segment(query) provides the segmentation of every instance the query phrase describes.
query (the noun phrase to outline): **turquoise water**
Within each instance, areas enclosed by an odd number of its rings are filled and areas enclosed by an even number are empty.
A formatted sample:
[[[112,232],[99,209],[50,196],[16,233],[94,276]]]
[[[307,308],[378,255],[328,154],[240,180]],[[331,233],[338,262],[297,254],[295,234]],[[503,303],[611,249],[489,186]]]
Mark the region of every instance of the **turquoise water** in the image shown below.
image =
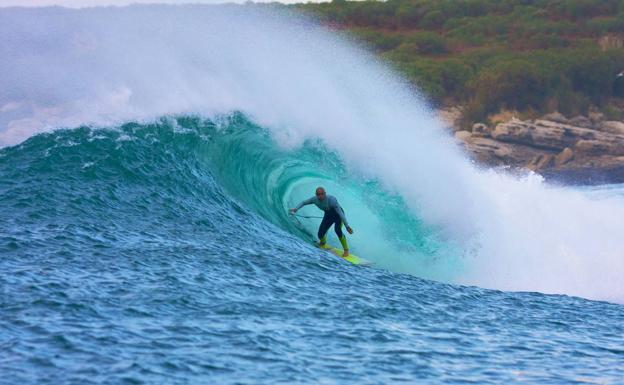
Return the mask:
[[[275,7],[240,6],[151,6],[73,8],[0,8],[0,242],[0,384],[217,384],[562,383],[624,384],[624,237],[624,187],[620,185],[582,189],[549,185],[537,175],[515,175],[481,168],[467,160],[416,90],[362,48],[309,19]],[[338,197],[356,233],[348,237],[353,252],[373,262],[373,267],[356,267],[311,245],[320,219],[288,216],[288,208],[309,197],[319,184]],[[305,207],[299,214],[318,217],[315,207]]]
[[[323,383],[447,383],[451,384],[480,383],[592,383],[615,384],[624,382],[624,307],[618,304],[530,292],[507,292],[441,283],[461,273],[464,259],[435,226],[429,226],[406,210],[404,200],[382,189],[377,182],[348,172],[338,154],[311,140],[292,150],[278,148],[265,130],[238,113],[213,121],[192,117],[167,118],[153,124],[130,123],[113,129],[78,128],[37,135],[18,145],[0,151],[0,384]],[[376,262],[373,268],[355,267],[310,245],[318,220],[289,218],[285,209],[307,195],[320,183],[339,196],[357,233],[351,238],[354,251]],[[411,275],[394,272],[393,255],[421,269]],[[390,256],[376,245],[381,242],[394,248]]]

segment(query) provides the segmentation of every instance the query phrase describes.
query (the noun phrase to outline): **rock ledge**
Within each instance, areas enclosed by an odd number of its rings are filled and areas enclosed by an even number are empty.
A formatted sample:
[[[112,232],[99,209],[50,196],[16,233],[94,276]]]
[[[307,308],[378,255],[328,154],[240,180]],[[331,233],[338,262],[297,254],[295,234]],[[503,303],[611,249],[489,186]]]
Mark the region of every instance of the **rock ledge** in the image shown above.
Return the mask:
[[[508,121],[492,127],[482,123],[477,123],[469,130],[455,131],[455,137],[478,162],[491,166],[498,166],[502,165],[531,170],[541,174],[548,178],[577,184],[610,183],[624,183],[624,122],[595,119],[580,116],[569,119],[558,113],[553,113],[545,116],[540,119],[525,121],[513,118]]]

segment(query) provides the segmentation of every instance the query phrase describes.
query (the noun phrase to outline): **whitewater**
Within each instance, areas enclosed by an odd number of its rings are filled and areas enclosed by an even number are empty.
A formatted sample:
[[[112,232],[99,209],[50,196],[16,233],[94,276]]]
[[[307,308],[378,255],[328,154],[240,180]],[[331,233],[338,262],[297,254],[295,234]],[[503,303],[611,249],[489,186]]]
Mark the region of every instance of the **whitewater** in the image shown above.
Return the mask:
[[[624,189],[621,185],[585,188],[548,185],[538,174],[512,175],[506,171],[480,168],[463,154],[421,94],[362,46],[308,18],[272,5],[139,5],[122,7],[64,8],[0,8],[0,254],[0,351],[0,383],[395,383],[518,383],[618,383],[624,377],[624,265],[623,250]],[[358,268],[312,246],[319,219],[288,216],[287,209],[313,194],[319,184],[338,197],[355,232],[349,239],[353,252],[373,262],[373,268]],[[307,216],[320,215],[312,206],[300,211]]]

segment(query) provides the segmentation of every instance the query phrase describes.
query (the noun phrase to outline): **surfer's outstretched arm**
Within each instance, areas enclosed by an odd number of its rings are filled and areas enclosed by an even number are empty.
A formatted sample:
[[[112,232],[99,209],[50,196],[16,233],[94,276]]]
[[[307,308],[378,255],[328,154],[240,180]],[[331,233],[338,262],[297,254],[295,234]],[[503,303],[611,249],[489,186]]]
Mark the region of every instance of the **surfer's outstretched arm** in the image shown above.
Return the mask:
[[[305,200],[301,202],[294,208],[290,209],[290,212],[294,213],[299,209],[304,206],[307,205],[314,203],[315,199],[316,199],[315,197],[311,197],[311,198]]]

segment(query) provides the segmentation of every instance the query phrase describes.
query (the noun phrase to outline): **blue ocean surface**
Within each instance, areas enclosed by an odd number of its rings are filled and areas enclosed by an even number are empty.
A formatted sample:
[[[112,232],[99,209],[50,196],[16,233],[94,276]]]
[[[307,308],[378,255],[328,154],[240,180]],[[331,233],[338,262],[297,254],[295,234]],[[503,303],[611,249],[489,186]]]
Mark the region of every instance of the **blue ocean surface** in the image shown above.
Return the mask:
[[[0,385],[61,384],[505,384],[624,384],[624,185],[573,188],[547,183],[538,175],[483,168],[463,153],[418,90],[360,45],[309,18],[276,6],[238,5],[175,5],[69,8],[56,7],[0,8]],[[338,198],[355,233],[348,235],[351,252],[372,262],[370,267],[355,266],[313,245],[322,212],[308,205],[292,217],[287,210],[312,195],[319,185]],[[331,230],[329,244],[340,245]]]
[[[515,383],[564,384],[581,383],[624,384],[624,305],[534,292],[507,292],[437,282],[376,267],[357,267],[311,245],[317,222],[303,223],[287,214],[286,208],[313,191],[315,184],[339,179],[344,170],[338,158],[317,143],[309,142],[295,151],[277,148],[265,131],[241,114],[232,114],[219,122],[193,117],[164,118],[152,124],[131,123],[108,129],[84,127],[36,135],[21,144],[0,149],[0,384],[294,384],[380,384],[399,383],[492,384]],[[405,215],[400,198],[384,197],[399,208],[386,214],[387,221],[409,221],[390,228],[398,229],[407,223],[418,230],[401,238],[437,258],[437,250],[446,246],[431,240],[430,229]],[[350,190],[366,193],[375,182],[362,181]]]

